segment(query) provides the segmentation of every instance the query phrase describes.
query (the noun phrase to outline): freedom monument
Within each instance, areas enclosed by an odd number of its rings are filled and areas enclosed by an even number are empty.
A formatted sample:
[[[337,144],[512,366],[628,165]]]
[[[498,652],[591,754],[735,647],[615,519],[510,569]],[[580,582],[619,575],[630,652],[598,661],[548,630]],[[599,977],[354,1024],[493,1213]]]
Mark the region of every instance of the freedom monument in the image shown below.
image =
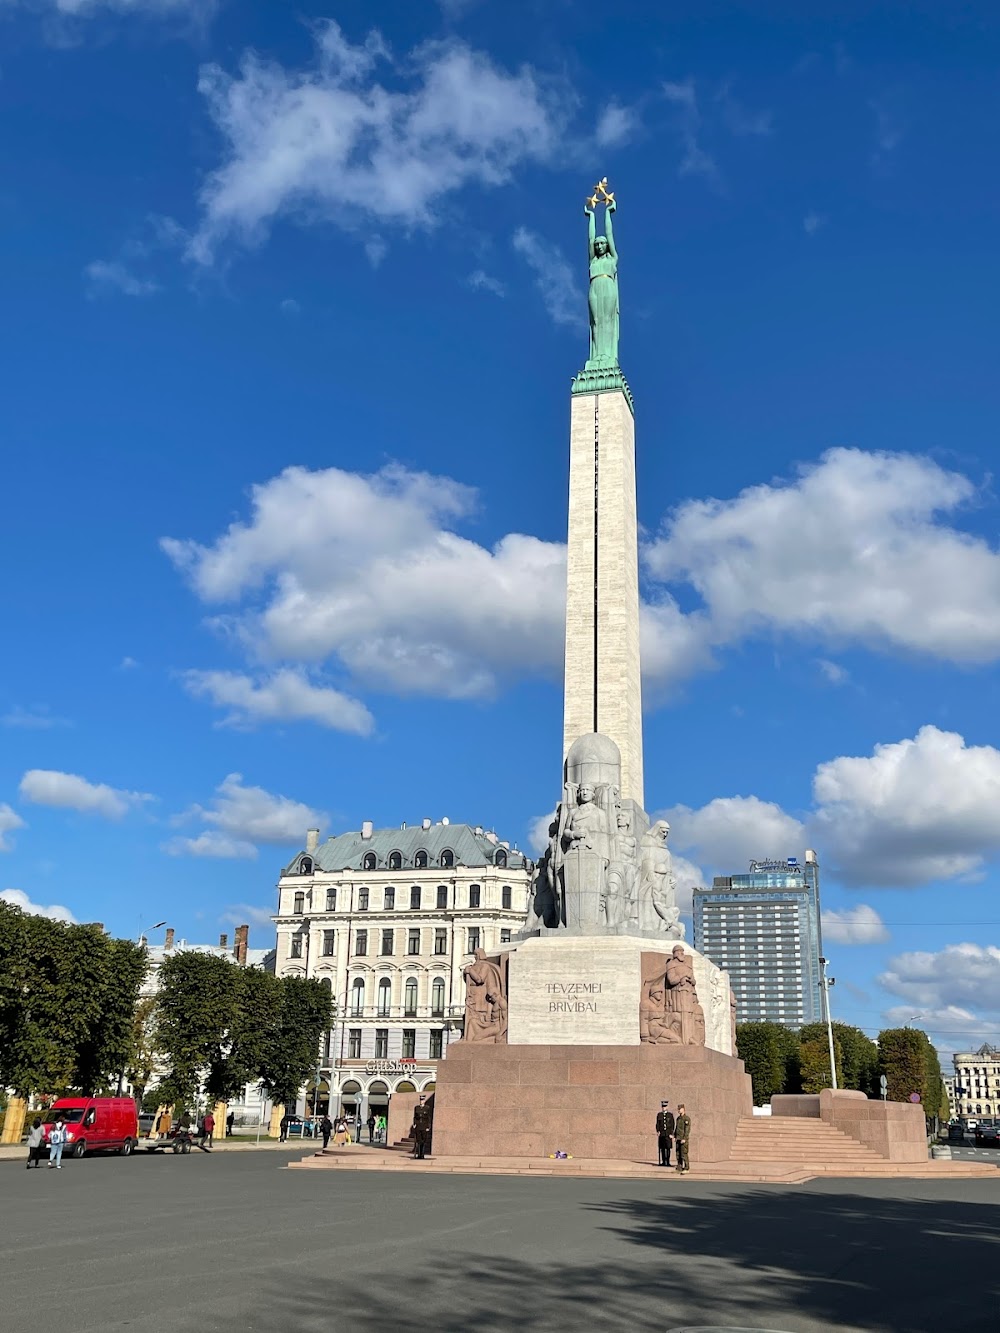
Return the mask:
[[[634,411],[632,394],[620,367],[618,258],[613,219],[618,205],[605,177],[587,199],[590,353],[571,390],[562,793],[536,873],[526,929],[502,953],[488,956],[481,948],[466,970],[466,1016],[463,1040],[452,1043],[438,1069],[434,1117],[434,1152],[446,1156],[547,1156],[559,1149],[581,1158],[647,1159],[654,1148],[653,1124],[662,1099],[685,1103],[693,1119],[692,1156],[703,1161],[727,1157],[740,1117],[752,1112],[750,1081],[735,1050],[735,1003],[727,975],[684,943],[664,821],[651,822],[644,809]],[[599,208],[604,208],[604,235],[596,232]]]

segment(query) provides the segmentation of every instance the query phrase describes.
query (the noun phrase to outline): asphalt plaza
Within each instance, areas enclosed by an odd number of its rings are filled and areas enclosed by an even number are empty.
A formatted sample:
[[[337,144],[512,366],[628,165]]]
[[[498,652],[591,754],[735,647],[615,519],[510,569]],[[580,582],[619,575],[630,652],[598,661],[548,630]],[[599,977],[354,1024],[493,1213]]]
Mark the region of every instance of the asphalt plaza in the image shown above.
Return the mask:
[[[827,1181],[791,1188],[701,1183],[679,1178],[642,1182],[287,1171],[282,1166],[302,1153],[289,1152],[100,1157],[68,1162],[61,1172],[0,1163],[0,1194],[7,1223],[0,1294],[0,1327],[9,1333],[56,1329],[63,1333],[116,1329],[164,1333],[239,1329],[312,1332],[544,1330],[658,1330],[715,1325],[809,1333],[830,1329],[994,1333],[1000,1328],[1000,1181]]]

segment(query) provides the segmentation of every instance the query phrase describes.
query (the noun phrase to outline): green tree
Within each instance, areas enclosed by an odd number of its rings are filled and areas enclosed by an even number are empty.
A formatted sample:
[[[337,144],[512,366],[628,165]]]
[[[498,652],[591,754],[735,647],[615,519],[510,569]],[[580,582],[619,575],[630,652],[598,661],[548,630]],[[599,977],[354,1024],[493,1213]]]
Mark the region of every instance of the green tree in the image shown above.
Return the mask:
[[[801,1088],[803,1093],[815,1094],[832,1087],[828,1033],[822,1024],[822,1036],[813,1036],[800,1041]],[[842,1055],[836,1035],[834,1039],[834,1057],[838,1071],[838,1082],[841,1087],[840,1072],[842,1061]]]
[[[169,1068],[160,1085],[165,1103],[194,1104],[208,1070],[221,1066],[228,1051],[239,1005],[241,969],[225,958],[185,950],[170,955],[160,968],[156,1010],[155,1042]]]
[[[267,1094],[276,1105],[292,1105],[317,1063],[321,1039],[331,1025],[333,1009],[331,991],[316,980],[293,977],[280,978],[281,999],[276,1021],[269,1032],[259,1073]]]
[[[148,968],[148,956],[144,947],[127,940],[104,937],[103,956],[96,958],[90,982],[97,1019],[80,1042],[77,1055],[76,1085],[85,1093],[118,1092],[131,1063],[135,1048],[138,995]]]
[[[739,1025],[737,1029],[737,1048],[752,1082],[754,1104],[767,1105],[772,1096],[789,1090],[790,1079],[797,1077],[797,1065],[792,1054],[798,1043],[795,1034],[780,1024],[768,1022],[752,1022]]]
[[[837,1054],[838,1087],[861,1091],[868,1096],[874,1095],[878,1088],[878,1047],[861,1029],[847,1024],[836,1022],[832,1024]],[[828,1035],[825,1023],[811,1023],[803,1026],[798,1033],[801,1043],[816,1041],[823,1043],[827,1047],[826,1066],[829,1070]]]
[[[218,1050],[210,1062],[205,1088],[214,1100],[229,1101],[241,1095],[247,1084],[258,1081],[266,1062],[272,1035],[281,1020],[283,993],[282,982],[272,974],[255,968],[239,968],[236,1001],[227,1040]]]
[[[920,1094],[928,1114],[934,1115],[940,1102],[940,1093],[934,1082],[933,1067],[937,1063],[937,1082],[940,1082],[940,1073],[936,1055],[925,1033],[915,1028],[884,1029],[878,1036],[879,1070],[886,1078],[888,1099],[894,1101],[908,1101],[913,1093]],[[924,1100],[929,1094],[931,1102]],[[934,1063],[929,1058],[932,1053]]]

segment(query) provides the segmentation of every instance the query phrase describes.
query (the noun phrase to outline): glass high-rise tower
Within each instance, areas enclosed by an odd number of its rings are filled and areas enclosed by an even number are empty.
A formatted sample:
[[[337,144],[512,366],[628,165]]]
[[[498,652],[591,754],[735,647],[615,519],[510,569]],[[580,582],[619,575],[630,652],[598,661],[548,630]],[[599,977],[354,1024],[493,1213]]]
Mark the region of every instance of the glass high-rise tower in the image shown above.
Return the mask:
[[[737,1001],[738,1022],[771,1021],[794,1027],[821,1019],[819,866],[815,851],[807,850],[802,864],[796,859],[751,861],[749,873],[714,877],[712,887],[693,890],[694,947],[728,972]]]

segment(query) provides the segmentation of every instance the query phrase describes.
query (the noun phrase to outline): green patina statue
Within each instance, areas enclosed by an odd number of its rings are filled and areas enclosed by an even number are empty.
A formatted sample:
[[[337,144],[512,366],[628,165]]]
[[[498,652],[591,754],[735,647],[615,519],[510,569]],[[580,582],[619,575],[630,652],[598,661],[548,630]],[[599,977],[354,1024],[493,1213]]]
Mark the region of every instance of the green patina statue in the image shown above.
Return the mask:
[[[614,192],[608,189],[606,176],[595,186],[593,194],[586,200],[585,213],[588,219],[589,251],[589,292],[590,354],[583,371],[574,378],[572,393],[586,393],[622,391],[632,408],[631,393],[622,373],[618,359],[619,318],[618,256],[615,244],[612,219],[617,207]],[[596,229],[596,209],[602,202],[605,206],[605,235],[598,235]]]

